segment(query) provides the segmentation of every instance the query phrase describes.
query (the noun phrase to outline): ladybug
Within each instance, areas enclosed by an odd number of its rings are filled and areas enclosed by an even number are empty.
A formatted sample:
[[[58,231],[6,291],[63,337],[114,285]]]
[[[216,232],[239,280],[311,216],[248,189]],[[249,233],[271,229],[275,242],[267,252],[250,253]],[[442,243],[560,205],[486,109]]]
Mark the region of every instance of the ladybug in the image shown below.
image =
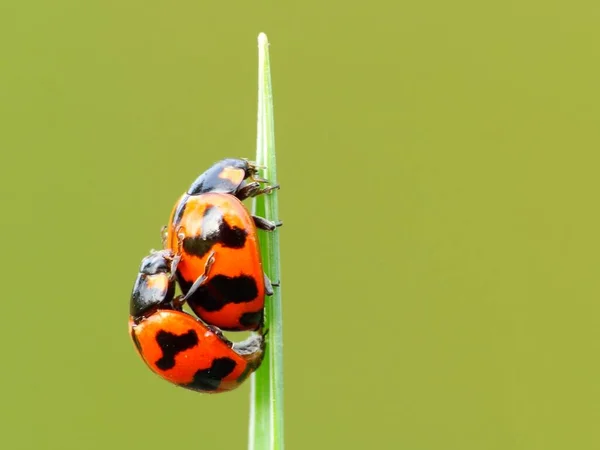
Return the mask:
[[[262,362],[265,345],[264,336],[256,334],[239,343],[233,343],[226,339],[218,329],[206,325],[181,309],[186,297],[174,298],[175,283],[172,269],[178,259],[171,251],[163,250],[153,252],[143,260],[132,292],[130,306],[129,331],[137,351],[151,370],[163,378],[181,387],[200,392],[215,393],[233,390],[241,384]],[[215,261],[214,255],[209,255],[204,272],[197,281],[200,286],[206,281],[207,275]]]
[[[265,295],[273,295],[272,285],[263,272],[256,228],[272,231],[281,224],[251,215],[241,201],[246,198],[267,193],[279,186],[261,187],[259,182],[267,181],[256,176],[256,166],[243,159],[226,159],[215,164],[196,179],[189,189],[178,201],[172,211],[164,240],[164,247],[180,257],[176,270],[177,279],[190,307],[204,322],[228,331],[257,330],[262,326]],[[200,284],[195,282],[201,277],[210,254],[216,255],[215,261],[205,281]]]

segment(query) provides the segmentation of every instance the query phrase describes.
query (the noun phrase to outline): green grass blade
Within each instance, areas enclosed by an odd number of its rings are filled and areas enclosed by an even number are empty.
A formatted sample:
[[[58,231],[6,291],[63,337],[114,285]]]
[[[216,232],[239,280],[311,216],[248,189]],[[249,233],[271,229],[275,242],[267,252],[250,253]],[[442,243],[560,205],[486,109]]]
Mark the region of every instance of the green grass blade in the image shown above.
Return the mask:
[[[251,378],[251,396],[249,438],[249,450],[284,450],[283,427],[284,423],[283,406],[283,348],[281,294],[281,287],[274,287],[274,295],[265,299],[265,326],[268,330],[266,354],[262,365]],[[267,36],[262,32],[258,37],[258,58],[259,62],[258,81],[258,106],[256,163],[265,168],[262,174],[272,184],[277,184],[274,127],[273,103],[268,42]],[[279,228],[270,233],[259,231],[260,246],[264,270],[269,278],[275,283],[280,282]],[[278,211],[278,192],[274,190],[271,194],[259,196],[253,200],[253,213],[275,222],[279,222]]]

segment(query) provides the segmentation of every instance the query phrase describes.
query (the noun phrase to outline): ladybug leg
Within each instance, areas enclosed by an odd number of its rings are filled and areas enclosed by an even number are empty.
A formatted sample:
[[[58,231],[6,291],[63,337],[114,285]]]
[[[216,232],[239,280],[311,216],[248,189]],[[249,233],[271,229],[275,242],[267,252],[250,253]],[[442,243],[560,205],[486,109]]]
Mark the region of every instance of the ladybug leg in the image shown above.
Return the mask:
[[[177,248],[177,253],[173,256],[171,264],[171,272],[170,281],[172,281],[176,278],[177,268],[181,260],[182,248],[183,244],[184,230],[182,231],[183,227],[179,227],[177,235],[178,239]],[[162,230],[163,234],[163,247],[165,247],[166,239],[167,234],[166,233],[167,226],[163,226]]]
[[[181,256],[182,255],[178,254],[173,257],[173,259],[171,263],[171,274],[169,278],[170,281],[173,281],[176,277],[176,273],[178,265],[181,260]]]
[[[273,290],[273,286],[270,280],[266,274],[265,272],[264,274],[264,279],[265,291],[265,295],[270,296],[272,296],[274,292]]]
[[[257,228],[260,229],[267,231],[272,231],[276,229],[278,227],[283,225],[283,222],[279,221],[280,222],[274,222],[258,216],[252,216],[252,217]]]
[[[181,225],[177,230],[177,251],[174,257],[171,266],[171,280],[175,279],[177,267],[180,261],[181,261],[181,257],[183,249],[183,242],[185,234],[185,230]]]
[[[178,311],[182,311],[182,308],[185,303],[183,295],[178,295],[180,296],[175,297],[171,302],[172,305],[174,310]]]
[[[183,226],[179,226],[176,231],[177,233],[177,254],[181,254],[182,252],[183,245],[183,241],[185,237],[185,229]]]
[[[268,183],[268,180],[262,177],[258,176],[255,174],[250,177],[253,181],[263,183]]]
[[[215,254],[216,253],[212,252],[206,261],[204,269],[204,273],[196,279],[186,294],[181,300],[183,302],[187,301],[188,298],[195,293],[196,290],[206,283],[208,279],[208,275],[211,268],[215,261]]]
[[[238,199],[243,200],[260,195],[266,194],[280,188],[280,185],[266,186],[263,189],[258,181],[252,181],[254,182],[244,184],[237,190],[235,194]],[[265,179],[264,182],[268,182]]]
[[[252,183],[245,183],[241,186],[238,189],[235,194],[238,199],[240,200],[244,200],[252,196],[251,194],[253,190],[260,189],[260,185],[257,181]]]
[[[272,296],[274,292],[272,287],[279,287],[280,283],[279,282],[275,283],[271,282],[271,281],[268,276],[264,272],[265,295]]]

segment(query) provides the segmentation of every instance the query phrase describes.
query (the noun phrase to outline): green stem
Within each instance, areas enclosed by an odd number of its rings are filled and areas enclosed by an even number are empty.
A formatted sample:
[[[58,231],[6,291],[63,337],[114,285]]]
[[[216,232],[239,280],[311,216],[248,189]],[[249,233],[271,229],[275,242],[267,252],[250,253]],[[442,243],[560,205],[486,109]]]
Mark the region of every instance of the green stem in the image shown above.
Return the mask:
[[[262,365],[251,377],[251,397],[249,435],[249,450],[284,450],[283,427],[284,423],[283,402],[283,353],[281,289],[276,285],[273,296],[265,298],[265,327],[268,331],[266,353]],[[259,62],[258,81],[258,101],[257,144],[256,163],[265,168],[262,175],[272,184],[277,184],[274,126],[273,102],[268,43],[267,35],[261,33],[258,37],[258,58]],[[275,284],[280,283],[279,228],[272,232],[259,231],[260,248],[265,273]],[[277,190],[267,195],[258,196],[253,202],[253,213],[278,223],[278,194]]]

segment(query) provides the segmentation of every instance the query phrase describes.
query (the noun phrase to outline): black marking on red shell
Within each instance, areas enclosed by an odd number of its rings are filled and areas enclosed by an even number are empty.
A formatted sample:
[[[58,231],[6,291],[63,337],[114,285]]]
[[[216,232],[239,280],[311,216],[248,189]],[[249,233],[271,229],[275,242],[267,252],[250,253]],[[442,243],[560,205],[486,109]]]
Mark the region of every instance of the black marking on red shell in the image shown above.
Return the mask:
[[[192,389],[202,391],[214,391],[218,389],[222,380],[233,372],[237,364],[234,360],[226,357],[214,359],[210,368],[198,370],[195,374],[193,381],[185,386]]]
[[[176,355],[197,345],[199,341],[197,333],[192,329],[181,335],[177,335],[161,329],[156,335],[156,341],[161,349],[163,354],[161,358],[154,363],[161,370],[165,371],[171,369],[175,366],[175,359]]]
[[[183,248],[186,253],[201,258],[207,254],[212,249],[215,244],[220,243],[223,247],[239,249],[244,247],[248,233],[244,229],[231,225],[225,220],[221,209],[213,205],[207,205],[202,218],[201,231],[200,235],[185,237],[183,241]]]
[[[210,278],[206,285],[200,287],[187,301],[193,309],[196,305],[209,313],[221,310],[224,306],[230,303],[236,304],[247,303],[255,300],[258,294],[258,288],[255,280],[252,276],[244,275],[230,277],[220,274]]]
[[[239,323],[246,329],[255,329],[259,328],[262,322],[263,318],[263,309],[253,312],[248,312],[244,313],[240,316]]]

